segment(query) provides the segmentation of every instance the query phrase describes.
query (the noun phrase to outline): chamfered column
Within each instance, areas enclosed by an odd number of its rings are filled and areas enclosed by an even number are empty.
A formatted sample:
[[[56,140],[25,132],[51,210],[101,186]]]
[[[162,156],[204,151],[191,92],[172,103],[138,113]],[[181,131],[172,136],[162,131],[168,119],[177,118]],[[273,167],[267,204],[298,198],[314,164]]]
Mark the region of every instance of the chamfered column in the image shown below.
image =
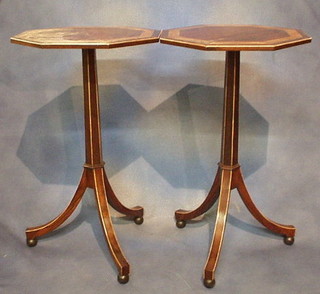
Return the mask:
[[[222,130],[221,153],[221,157],[220,161],[221,167],[228,166],[230,167],[238,165],[238,145],[239,123],[239,92],[240,70],[240,51],[227,51],[226,56],[224,90],[224,99],[223,122]]]
[[[86,166],[103,166],[102,153],[101,134],[100,117],[99,102],[98,81],[96,61],[96,49],[82,49],[83,73],[84,104],[85,138]]]

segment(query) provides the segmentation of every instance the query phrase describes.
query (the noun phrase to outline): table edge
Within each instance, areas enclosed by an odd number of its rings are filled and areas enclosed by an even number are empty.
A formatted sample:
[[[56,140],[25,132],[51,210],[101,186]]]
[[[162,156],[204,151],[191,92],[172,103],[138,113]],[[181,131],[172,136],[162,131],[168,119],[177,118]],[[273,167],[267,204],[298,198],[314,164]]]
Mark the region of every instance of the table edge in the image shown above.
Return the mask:
[[[287,48],[309,43],[312,41],[312,37],[310,37],[297,41],[288,42],[282,43],[275,45],[270,44],[270,45],[242,45],[228,45],[224,44],[220,45],[214,44],[196,44],[191,42],[187,42],[168,39],[160,36],[160,43],[176,46],[194,49],[205,51],[274,51]]]
[[[52,44],[43,42],[43,43],[35,41],[26,41],[22,39],[18,38],[14,36],[10,38],[10,43],[17,44],[25,46],[38,48],[43,49],[109,49],[123,47],[127,47],[131,46],[147,44],[152,43],[158,43],[160,38],[161,30],[154,30],[152,36],[144,38],[139,38],[132,40],[127,40],[112,42],[111,43],[105,42],[106,43],[101,42],[97,43],[98,42],[87,42],[71,44],[61,42],[60,44]]]

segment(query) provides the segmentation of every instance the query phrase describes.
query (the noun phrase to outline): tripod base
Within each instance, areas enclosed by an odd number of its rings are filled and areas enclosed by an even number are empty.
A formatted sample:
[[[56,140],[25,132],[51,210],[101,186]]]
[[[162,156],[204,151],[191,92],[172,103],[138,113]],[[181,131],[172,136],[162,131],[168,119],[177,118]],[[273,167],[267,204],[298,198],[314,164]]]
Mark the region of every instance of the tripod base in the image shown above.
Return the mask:
[[[204,271],[204,285],[209,288],[213,287],[215,283],[214,275],[217,265],[222,246],[228,211],[231,191],[236,188],[245,205],[254,218],[260,222],[264,226],[271,231],[284,236],[284,244],[291,245],[294,243],[295,227],[290,225],[284,225],[274,222],[263,215],[258,209],[254,203],[246,187],[242,173],[239,165],[231,166],[225,166],[220,164],[213,184],[208,195],[204,201],[199,207],[192,211],[178,210],[175,213],[176,223],[178,228],[184,228],[186,221],[197,217],[203,214],[212,207],[215,202],[219,199],[217,215],[210,251],[208,257]]]
[[[72,214],[80,202],[86,189],[91,187],[94,191],[101,223],[110,252],[119,271],[118,281],[123,284],[128,282],[130,269],[129,264],[123,254],[118,241],[113,227],[109,210],[109,204],[116,210],[121,213],[133,218],[136,224],[143,224],[143,208],[139,206],[130,209],[126,207],[118,200],[111,187],[105,172],[103,165],[95,166],[85,165],[81,179],[73,198],[65,210],[58,216],[56,218],[45,224],[40,226],[29,228],[26,231],[27,246],[32,247],[37,245],[38,237],[42,236],[51,232],[63,224]]]

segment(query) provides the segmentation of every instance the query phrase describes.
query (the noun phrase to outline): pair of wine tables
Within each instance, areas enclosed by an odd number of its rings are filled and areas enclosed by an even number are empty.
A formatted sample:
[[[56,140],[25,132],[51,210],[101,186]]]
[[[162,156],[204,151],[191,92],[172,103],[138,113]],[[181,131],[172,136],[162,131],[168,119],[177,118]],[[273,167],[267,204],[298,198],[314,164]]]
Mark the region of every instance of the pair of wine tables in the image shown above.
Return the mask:
[[[79,204],[86,189],[90,188],[94,189],[100,219],[109,249],[119,272],[118,281],[123,284],[128,282],[130,269],[129,265],[121,249],[114,230],[110,216],[109,205],[121,213],[133,219],[136,224],[143,224],[143,208],[139,206],[132,208],[128,208],[119,201],[111,187],[105,171],[102,152],[98,84],[96,57],[96,49],[108,49],[159,42],[172,45],[210,51],[226,51],[225,70],[223,123],[222,132],[221,156],[216,175],[208,195],[199,207],[191,211],[179,210],[175,212],[176,224],[178,228],[183,228],[187,221],[204,214],[219,198],[215,227],[210,250],[204,271],[203,281],[206,287],[211,288],[215,285],[215,272],[221,249],[227,218],[231,190],[236,188],[249,211],[261,224],[271,231],[284,237],[284,243],[291,246],[294,242],[295,226],[279,224],[265,217],[258,209],[251,198],[247,190],[238,160],[239,99],[240,59],[240,51],[273,51],[311,42],[311,38],[299,30],[287,28],[246,25],[201,25],[160,31],[148,29],[128,27],[75,27],[44,29],[26,31],[11,38],[12,43],[28,46],[47,49],[82,49],[82,57],[84,97],[85,146],[85,164],[80,182],[73,198],[65,210],[58,217],[43,225],[26,229],[27,245],[31,247],[36,246],[38,238],[58,228],[73,212]]]

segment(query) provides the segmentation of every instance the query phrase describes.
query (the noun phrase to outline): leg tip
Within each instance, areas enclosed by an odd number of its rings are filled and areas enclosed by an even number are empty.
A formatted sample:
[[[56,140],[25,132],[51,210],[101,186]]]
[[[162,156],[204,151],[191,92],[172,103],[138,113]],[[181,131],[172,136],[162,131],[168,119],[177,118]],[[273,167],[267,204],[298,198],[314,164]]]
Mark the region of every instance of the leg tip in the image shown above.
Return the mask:
[[[121,284],[126,284],[129,280],[129,275],[120,275],[119,273],[118,278],[118,282]]]
[[[30,247],[35,247],[37,244],[37,239],[35,238],[33,239],[27,239],[26,242],[27,246]]]
[[[215,279],[204,279],[203,282],[205,287],[208,288],[213,288],[215,285]]]
[[[293,245],[294,241],[294,237],[293,236],[289,237],[291,236],[285,236],[284,239],[284,243],[287,245]]]
[[[177,228],[181,228],[180,229],[185,227],[186,225],[186,221],[182,220],[177,220],[176,223]]]
[[[135,216],[134,221],[137,225],[141,225],[144,221],[144,218],[142,217],[136,217]]]

